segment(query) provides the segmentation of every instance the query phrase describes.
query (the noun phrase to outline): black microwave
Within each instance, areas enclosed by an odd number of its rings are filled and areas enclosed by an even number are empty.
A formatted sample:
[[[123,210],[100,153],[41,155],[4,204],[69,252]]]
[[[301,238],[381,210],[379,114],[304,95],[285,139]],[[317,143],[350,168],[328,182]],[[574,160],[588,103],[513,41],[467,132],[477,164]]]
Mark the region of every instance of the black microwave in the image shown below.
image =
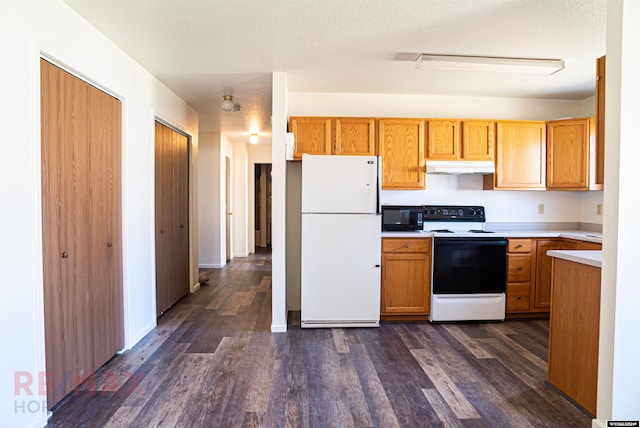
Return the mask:
[[[382,205],[382,231],[417,231],[423,229],[423,222],[424,206],[409,206],[387,205]]]

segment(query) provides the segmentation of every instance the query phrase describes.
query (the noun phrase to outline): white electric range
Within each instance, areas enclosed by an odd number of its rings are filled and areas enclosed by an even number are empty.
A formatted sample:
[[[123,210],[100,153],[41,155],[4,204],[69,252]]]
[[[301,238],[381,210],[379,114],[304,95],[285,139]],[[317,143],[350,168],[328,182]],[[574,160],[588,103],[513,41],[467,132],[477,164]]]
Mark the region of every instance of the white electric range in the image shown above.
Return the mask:
[[[485,229],[486,217],[484,207],[476,206],[429,205],[424,207],[424,215],[423,230],[433,232],[433,255],[432,294],[430,316],[430,321],[455,321],[504,320],[506,305],[506,258],[507,240],[504,234],[496,233]]]

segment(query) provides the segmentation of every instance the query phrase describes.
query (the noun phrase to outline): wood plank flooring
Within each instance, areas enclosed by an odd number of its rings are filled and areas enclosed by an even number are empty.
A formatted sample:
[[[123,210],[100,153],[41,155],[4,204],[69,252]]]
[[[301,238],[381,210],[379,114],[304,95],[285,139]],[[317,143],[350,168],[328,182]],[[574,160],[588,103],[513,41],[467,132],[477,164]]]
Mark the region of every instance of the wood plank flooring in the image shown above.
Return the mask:
[[[290,314],[288,333],[270,334],[271,311],[270,254],[265,253],[234,261],[223,269],[202,271],[211,280],[196,293],[187,296],[160,318],[158,326],[131,350],[115,357],[55,407],[48,426],[55,427],[405,427],[591,427],[591,418],[545,382],[549,322],[545,320],[518,320],[495,323],[404,324],[384,323],[380,328],[344,329],[301,329],[299,312]]]

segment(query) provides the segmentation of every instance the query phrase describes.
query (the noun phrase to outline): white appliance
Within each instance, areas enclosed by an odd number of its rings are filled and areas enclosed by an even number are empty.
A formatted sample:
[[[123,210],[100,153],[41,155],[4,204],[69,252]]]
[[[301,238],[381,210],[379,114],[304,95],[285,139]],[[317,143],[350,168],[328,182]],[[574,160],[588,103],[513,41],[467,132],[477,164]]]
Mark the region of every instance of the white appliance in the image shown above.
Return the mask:
[[[432,295],[429,320],[436,321],[505,320],[506,296],[507,240],[505,235],[485,230],[485,211],[483,206],[450,206],[430,205],[424,207],[423,226],[425,231],[433,232]]]
[[[375,327],[379,326],[380,304],[381,222],[379,211],[378,175],[380,164],[379,158],[374,156],[344,156],[302,155],[302,218],[301,251],[301,324],[303,328],[316,327]]]
[[[426,170],[427,174],[442,174],[449,175],[472,174],[491,174],[495,172],[495,166],[493,161],[432,161],[426,161]]]

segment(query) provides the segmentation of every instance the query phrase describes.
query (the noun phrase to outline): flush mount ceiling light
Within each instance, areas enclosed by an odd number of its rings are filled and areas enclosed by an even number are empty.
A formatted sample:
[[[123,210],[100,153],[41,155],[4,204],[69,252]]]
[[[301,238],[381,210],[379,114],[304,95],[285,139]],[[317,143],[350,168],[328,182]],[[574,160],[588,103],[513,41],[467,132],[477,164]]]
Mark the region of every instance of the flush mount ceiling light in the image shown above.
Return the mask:
[[[234,104],[232,95],[223,95],[222,110],[226,112],[235,112],[240,111],[240,105]]]
[[[426,70],[472,71],[487,72],[499,72],[533,74],[545,74],[550,75],[556,73],[564,68],[564,60],[558,59],[545,59],[523,58],[471,56],[452,55],[422,54],[417,57],[418,68]]]
[[[259,138],[257,133],[251,133],[250,137],[249,138],[249,142],[252,144],[257,144],[259,139]]]

